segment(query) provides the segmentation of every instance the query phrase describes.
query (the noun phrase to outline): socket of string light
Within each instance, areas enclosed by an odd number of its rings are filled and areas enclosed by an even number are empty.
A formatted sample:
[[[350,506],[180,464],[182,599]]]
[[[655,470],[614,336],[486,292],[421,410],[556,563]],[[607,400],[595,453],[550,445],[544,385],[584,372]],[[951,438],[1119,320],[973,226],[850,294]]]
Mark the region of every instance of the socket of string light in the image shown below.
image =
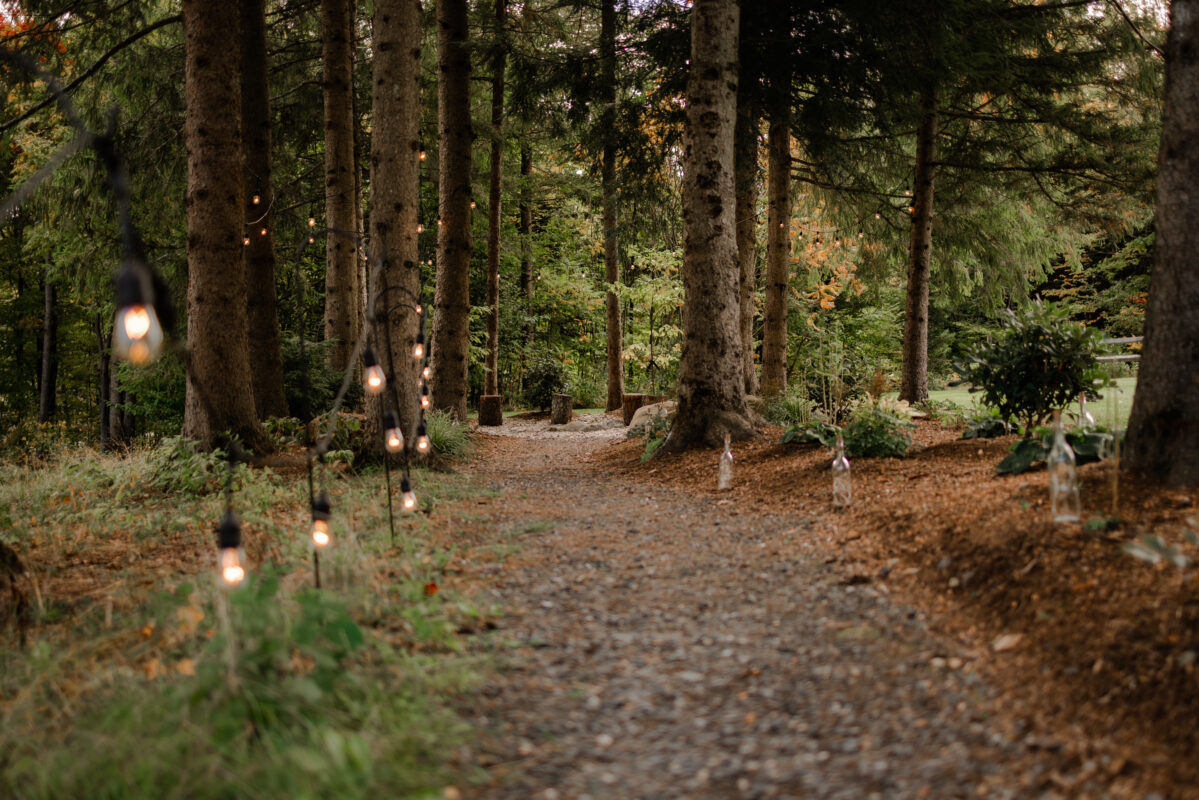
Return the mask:
[[[117,357],[129,360],[132,364],[143,365],[152,362],[160,354],[164,340],[163,330],[152,303],[146,295],[142,277],[135,268],[127,265],[121,272],[116,281],[116,302],[118,309],[115,319],[113,341],[113,352]]]
[[[368,347],[362,352],[363,376],[363,382],[366,393],[372,395],[378,395],[382,393],[386,384],[386,377],[372,348]]]
[[[241,536],[240,523],[231,510],[227,510],[220,521],[218,528],[218,573],[222,586],[231,587],[239,585],[246,576],[244,552],[241,547]]]
[[[320,493],[312,503],[312,523],[311,540],[314,547],[322,549],[330,544],[329,522],[331,515],[331,504],[327,493],[323,488]]]
[[[404,437],[395,414],[390,411],[385,413],[383,420],[384,434],[384,442],[386,450],[390,453],[396,453],[402,451],[404,444]]]
[[[427,454],[430,450],[430,441],[428,437],[425,423],[423,419],[418,423],[416,441],[416,449],[423,454]]]
[[[407,512],[411,512],[416,509],[417,501],[409,479],[405,476],[401,482],[401,491],[402,495],[401,502],[401,508]]]

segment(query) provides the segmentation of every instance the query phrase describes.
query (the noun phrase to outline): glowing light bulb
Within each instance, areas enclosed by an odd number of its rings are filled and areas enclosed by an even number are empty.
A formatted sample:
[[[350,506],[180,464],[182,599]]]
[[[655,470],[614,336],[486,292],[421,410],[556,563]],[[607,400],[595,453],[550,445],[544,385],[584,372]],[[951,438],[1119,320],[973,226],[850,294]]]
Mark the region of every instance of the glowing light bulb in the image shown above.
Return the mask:
[[[421,371],[421,375],[422,379],[427,380],[431,377],[431,370],[430,366],[426,365]]]
[[[421,161],[425,161],[427,157],[427,153],[422,145],[418,153],[418,159]]]
[[[241,549],[240,524],[232,511],[227,510],[223,516],[218,526],[218,564],[219,576],[224,585],[228,587],[235,586],[243,581],[247,575],[244,563],[244,554]]]
[[[308,239],[308,241],[310,244],[315,242],[315,237],[313,236],[309,236]]]
[[[310,216],[308,219],[308,225],[311,227],[315,227],[316,223],[316,219],[315,216]]]
[[[422,382],[421,389],[420,405],[422,409],[427,409],[431,406],[431,401],[427,384]]]
[[[423,333],[418,333],[413,349],[413,357],[417,360],[423,359],[425,351],[424,344],[424,337]]]
[[[421,453],[427,453],[430,448],[430,442],[428,438],[425,425],[422,420],[418,425],[416,443],[416,449]]]
[[[860,239],[864,237],[864,231],[860,230],[858,234],[858,238]]]
[[[472,210],[476,209],[476,201],[472,198],[470,201],[470,207]]]
[[[416,229],[418,234],[420,234],[424,232],[424,228],[423,223],[418,223]]]
[[[139,366],[153,361],[160,352],[165,337],[153,306],[145,301],[140,277],[133,270],[125,269],[118,278],[116,289],[118,311],[115,318],[113,342],[113,352],[117,357],[126,359]]]
[[[261,203],[261,198],[259,194],[254,194],[252,198],[252,204],[257,205]]]
[[[312,528],[311,537],[313,545],[318,548],[327,547],[331,540],[328,523],[331,516],[331,506],[327,492],[323,489],[312,504]]]
[[[387,451],[393,453],[399,452],[403,448],[404,442],[404,438],[403,433],[393,412],[389,411],[385,413],[383,422],[384,432],[384,441]]]
[[[368,394],[375,395],[382,393],[386,384],[385,374],[379,365],[373,349],[367,347],[362,354],[362,362],[364,370],[363,380],[365,390]]]
[[[439,227],[443,226],[443,220],[439,217],[438,216],[437,222],[437,226]]]
[[[415,510],[417,503],[416,498],[411,486],[409,479],[406,477],[402,479],[401,486],[402,497],[401,500],[401,507],[405,512],[410,512]]]
[[[423,306],[419,304],[415,307],[415,312],[419,315],[423,313]]]
[[[881,219],[881,213],[879,212],[875,212],[874,216],[876,220]]]
[[[251,242],[251,238],[247,235],[243,237],[243,244],[244,246],[248,246]]]
[[[260,235],[265,237],[268,233],[268,228],[264,226],[260,230]]]

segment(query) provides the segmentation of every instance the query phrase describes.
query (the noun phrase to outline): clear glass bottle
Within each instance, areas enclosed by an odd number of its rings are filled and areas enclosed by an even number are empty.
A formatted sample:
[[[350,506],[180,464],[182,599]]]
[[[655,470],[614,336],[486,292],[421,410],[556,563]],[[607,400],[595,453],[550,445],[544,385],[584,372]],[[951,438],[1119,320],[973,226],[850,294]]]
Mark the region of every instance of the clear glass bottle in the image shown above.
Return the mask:
[[[719,461],[718,470],[718,490],[722,491],[732,489],[733,465],[733,456],[731,452],[730,435],[726,433],[724,437],[724,447]]]
[[[835,455],[831,465],[833,480],[833,503],[834,509],[844,509],[850,507],[852,500],[852,492],[850,463],[846,456],[842,435],[838,431],[835,447]]]
[[[1079,404],[1078,427],[1087,430],[1093,430],[1096,426],[1096,422],[1094,416],[1087,410],[1086,403],[1087,396],[1085,392],[1079,394]]]
[[[1054,415],[1054,441],[1047,458],[1047,468],[1049,474],[1051,507],[1054,523],[1076,522],[1080,520],[1081,514],[1079,487],[1074,452],[1066,440],[1061,418],[1061,411],[1056,411]]]

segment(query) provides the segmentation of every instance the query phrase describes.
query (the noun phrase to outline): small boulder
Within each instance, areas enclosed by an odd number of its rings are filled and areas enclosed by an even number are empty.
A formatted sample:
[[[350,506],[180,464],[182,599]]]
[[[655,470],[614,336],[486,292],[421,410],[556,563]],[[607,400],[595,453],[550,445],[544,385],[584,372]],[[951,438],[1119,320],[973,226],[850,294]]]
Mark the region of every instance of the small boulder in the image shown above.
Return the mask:
[[[636,410],[629,424],[630,430],[643,426],[647,426],[651,421],[661,417],[667,417],[674,414],[678,404],[672,400],[659,403],[642,406]]]

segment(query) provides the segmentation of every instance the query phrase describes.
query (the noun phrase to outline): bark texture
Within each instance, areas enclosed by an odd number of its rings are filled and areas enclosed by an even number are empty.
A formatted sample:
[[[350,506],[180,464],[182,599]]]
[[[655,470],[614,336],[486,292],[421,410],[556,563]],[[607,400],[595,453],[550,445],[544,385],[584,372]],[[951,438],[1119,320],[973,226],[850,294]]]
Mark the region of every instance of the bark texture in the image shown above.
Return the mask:
[[[751,395],[757,394],[759,389],[754,360],[753,333],[754,309],[754,291],[756,287],[756,231],[758,152],[757,120],[749,103],[739,96],[735,134],[736,233],[738,252],[740,300],[740,324],[745,392]]]
[[[183,433],[209,448],[227,433],[238,435],[243,443],[259,451],[270,448],[258,425],[251,382],[246,303],[246,283],[242,252],[243,208],[240,101],[240,48],[228,45],[240,39],[240,3],[232,0],[184,0],[186,122],[184,136],[188,159],[187,220],[188,286],[188,338],[187,381]]]
[[[473,137],[470,112],[470,62],[468,46],[468,12],[466,0],[437,0],[438,68],[439,188],[439,214],[441,223],[437,232],[437,264],[434,324],[431,343],[432,403],[435,408],[448,411],[457,419],[465,419],[468,387],[470,230],[471,166],[471,145]]]
[[[353,0],[321,0],[321,17],[325,142],[325,176],[326,228],[353,233],[358,230],[354,149],[354,125],[352,79],[353,53]],[[356,242],[344,235],[331,234],[326,237],[325,338],[337,340],[337,344],[329,350],[328,364],[333,370],[344,371],[360,332],[358,263]]]
[[[58,363],[57,336],[58,332],[57,296],[55,285],[51,282],[48,268],[44,283],[44,306],[40,380],[39,385],[39,398],[38,421],[44,423],[52,419],[56,412],[56,394]]]
[[[506,43],[502,41],[506,18],[506,0],[495,0],[495,16],[496,34],[501,40],[497,47],[493,66],[491,108],[491,141],[488,209],[487,276],[487,289],[486,302],[490,309],[487,320],[488,346],[485,369],[485,395],[498,395],[499,307],[499,270],[501,231],[501,208],[504,92],[506,59]]]
[[[768,233],[765,307],[764,312],[761,393],[764,397],[777,396],[786,390],[786,359],[788,324],[787,298],[790,278],[791,219],[790,185],[790,139],[789,116],[784,110],[779,110],[771,120],[768,135]]]
[[[527,319],[525,327],[525,351],[531,347],[534,333],[533,316],[533,277],[531,240],[532,222],[531,190],[529,184],[532,171],[532,157],[530,148],[522,143],[520,171],[521,177],[519,221],[521,264],[521,285]]]
[[[372,338],[382,364],[389,372],[389,387],[382,397],[393,406],[409,447],[413,444],[419,411],[419,364],[411,355],[420,327],[420,319],[406,304],[415,304],[421,290],[416,227],[418,219],[421,8],[419,0],[376,0],[373,23],[374,59],[372,77],[371,195],[370,240],[372,247],[369,295],[373,299],[387,286],[387,292],[367,311],[378,315]],[[364,431],[374,455],[382,455],[382,434],[379,428],[380,400],[369,396]]]
[[[278,320],[273,232],[273,210],[272,137],[265,20],[265,0],[242,0],[242,157],[246,220],[258,220],[249,230],[250,244],[243,248],[246,279],[250,364],[256,413],[260,419],[288,416],[284,385],[280,327]],[[260,202],[256,205],[251,202],[255,192],[260,194]],[[260,233],[264,226],[268,233],[264,236]]]
[[[603,119],[602,192],[605,280],[610,287],[619,281],[618,222],[615,129],[616,93],[616,17],[615,0],[604,0],[601,10],[601,79],[603,83]],[[606,294],[607,372],[607,389],[606,410],[610,411],[621,407],[623,388],[622,328],[619,296],[609,290]]]
[[[739,277],[733,196],[733,147],[736,104],[739,4],[734,0],[696,0],[692,13],[691,67],[687,87],[683,191],[684,233],[684,340],[678,376],[678,409],[673,427],[659,452],[675,452],[692,447],[720,445],[726,432],[738,440],[755,435],[745,402],[739,317]]]
[[[1158,160],[1156,238],[1141,364],[1127,438],[1125,466],[1176,486],[1199,486],[1199,255],[1199,192],[1195,192],[1199,174],[1199,60],[1199,0],[1174,0],[1171,7],[1172,23],[1166,46],[1166,75],[1162,140]]]
[[[936,140],[938,125],[936,96],[926,100],[925,109],[917,129],[917,149],[912,204],[912,216],[904,327],[903,356],[900,399],[915,402],[928,399],[928,337],[930,276],[932,245]]]

